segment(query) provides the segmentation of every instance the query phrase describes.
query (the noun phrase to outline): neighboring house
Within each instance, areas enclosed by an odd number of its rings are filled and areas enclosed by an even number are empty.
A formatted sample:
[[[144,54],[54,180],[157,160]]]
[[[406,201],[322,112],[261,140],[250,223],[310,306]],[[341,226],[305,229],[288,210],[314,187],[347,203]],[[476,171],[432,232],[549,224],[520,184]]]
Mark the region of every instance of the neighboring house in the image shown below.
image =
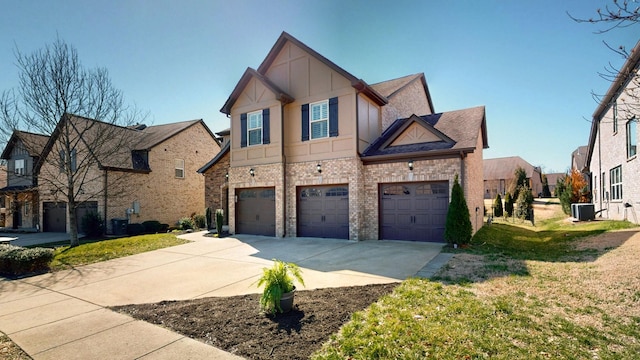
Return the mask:
[[[35,165],[50,136],[48,136],[21,131],[14,131],[6,146],[0,158],[6,161],[7,167],[3,173],[6,179],[2,184],[0,190],[0,207],[4,209],[4,226],[16,229],[31,229],[39,227],[39,222],[37,181],[34,171]]]
[[[458,175],[466,197],[474,232],[482,225],[482,153],[488,146],[484,107],[435,114],[423,73],[371,85],[354,76],[287,33],[283,32],[257,70],[248,67],[221,110],[231,119],[228,179],[229,227],[231,233],[258,234],[281,237],[325,237],[357,240],[380,239],[442,242],[445,223],[454,176]]]
[[[559,179],[562,179],[568,174],[564,173],[552,173],[548,174],[543,174],[547,177],[548,187],[549,185],[549,190],[552,195],[557,197],[557,194],[555,194],[555,191],[557,183]]]
[[[515,185],[515,171],[519,166],[525,170],[527,177],[528,185],[531,189],[534,196],[537,196],[542,193],[542,186],[541,169],[532,165],[523,159],[517,156],[489,159],[483,160],[484,186],[484,199],[494,199],[498,193],[504,198],[506,192],[512,192]]]
[[[64,121],[70,121],[73,129],[85,129],[72,153],[78,155],[71,162],[81,164],[85,156],[92,156],[97,161],[81,173],[87,180],[78,191],[77,199],[82,203],[76,212],[76,221],[80,224],[82,215],[95,210],[104,217],[108,232],[119,231],[113,228],[115,218],[120,225],[126,218],[130,224],[151,220],[155,220],[174,226],[180,218],[204,213],[204,179],[195,172],[200,165],[208,160],[219,151],[219,146],[214,136],[202,120],[195,120],[152,126],[139,125],[126,128],[74,115],[64,115],[46,146],[38,169],[39,181],[41,216],[44,231],[69,232],[69,210],[64,198],[58,195],[54,186],[55,174],[61,174],[57,160],[61,138],[57,135]],[[109,130],[126,140],[117,153],[111,153],[107,156],[89,146],[96,132]]]
[[[571,159],[571,169],[575,169],[581,172],[583,172],[586,166],[586,162],[587,156],[588,146],[581,146],[572,152]]]
[[[595,111],[593,117],[584,172],[591,177],[592,200],[597,215],[606,218],[619,220],[626,219],[637,223],[640,209],[640,188],[638,181],[638,174],[640,174],[640,160],[637,155],[638,133],[638,120],[640,116],[640,79],[638,72],[640,65],[640,42],[638,42]]]

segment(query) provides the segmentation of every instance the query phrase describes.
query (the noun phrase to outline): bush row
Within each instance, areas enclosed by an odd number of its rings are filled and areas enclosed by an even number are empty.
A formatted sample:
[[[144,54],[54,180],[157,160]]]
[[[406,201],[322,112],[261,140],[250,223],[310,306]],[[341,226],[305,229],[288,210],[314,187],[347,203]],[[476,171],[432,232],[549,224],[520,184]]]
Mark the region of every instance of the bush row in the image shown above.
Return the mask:
[[[126,231],[128,235],[134,235],[149,234],[162,233],[166,232],[169,228],[169,224],[163,224],[158,221],[154,220],[148,220],[150,221],[145,221],[141,223],[135,223],[127,224]]]
[[[2,244],[0,247],[0,275],[16,276],[36,272],[48,271],[50,263],[54,257],[54,253],[53,249],[41,248],[26,248],[10,245]]]

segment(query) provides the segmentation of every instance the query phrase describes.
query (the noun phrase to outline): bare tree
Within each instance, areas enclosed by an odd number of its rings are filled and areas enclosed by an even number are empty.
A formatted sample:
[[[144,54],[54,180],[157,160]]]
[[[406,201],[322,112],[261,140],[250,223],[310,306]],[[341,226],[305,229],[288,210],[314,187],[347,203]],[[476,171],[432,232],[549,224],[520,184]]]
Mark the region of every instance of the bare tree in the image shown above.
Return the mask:
[[[51,136],[36,166],[37,183],[41,199],[50,198],[66,202],[68,211],[72,247],[79,245],[76,210],[82,203],[99,199],[106,194],[106,168],[113,167],[131,168],[131,147],[138,133],[127,127],[140,117],[139,113],[124,104],[122,92],[114,87],[105,68],[86,69],[81,63],[76,49],[59,38],[54,42],[30,54],[15,50],[16,64],[19,71],[19,83],[17,88],[4,91],[0,97],[0,121],[6,138],[15,130],[19,129]],[[126,177],[126,171],[114,176],[110,173],[109,184],[117,184],[119,176]],[[110,192],[110,196],[118,195]]]
[[[603,34],[616,29],[622,29],[637,25],[640,21],[640,2],[633,0],[611,0],[611,4],[596,10],[596,16],[586,19],[573,16],[567,13],[570,18],[579,23],[587,23],[605,26],[595,31],[596,34]],[[640,77],[637,76],[637,69],[630,67],[618,68],[610,63],[598,75],[612,83],[618,79],[628,79],[628,83],[623,91],[627,100],[623,99],[618,108],[618,114],[625,120],[637,119],[638,114],[640,114]],[[604,45],[625,60],[629,59],[631,54],[624,45],[617,46],[613,46],[605,41],[603,41]],[[592,91],[592,96],[597,103],[601,103],[605,96]]]

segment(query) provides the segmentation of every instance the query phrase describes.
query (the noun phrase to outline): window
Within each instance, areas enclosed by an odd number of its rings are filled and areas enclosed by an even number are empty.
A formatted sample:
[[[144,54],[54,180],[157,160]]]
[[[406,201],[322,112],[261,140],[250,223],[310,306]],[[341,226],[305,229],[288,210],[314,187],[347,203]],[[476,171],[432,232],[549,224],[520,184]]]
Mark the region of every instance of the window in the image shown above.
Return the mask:
[[[16,159],[15,162],[15,174],[21,176],[21,175],[25,175],[25,160],[23,159]]]
[[[613,132],[614,134],[617,133],[618,129],[618,118],[617,103],[614,103],[613,106],[612,111],[613,109]]]
[[[610,170],[610,181],[611,185],[610,186],[611,200],[621,200],[623,195],[622,192],[622,170],[620,165]]]
[[[182,159],[176,159],[175,162],[175,177],[178,178],[184,178],[184,160]]]
[[[606,186],[606,183],[605,172],[602,172],[600,180],[601,190],[601,195],[603,200],[608,200],[608,195],[607,197],[606,194],[605,190]],[[604,197],[606,196],[606,198]]]
[[[263,127],[262,110],[257,112],[251,113],[248,114],[248,134],[247,132],[248,144],[249,146],[262,144],[262,125]]]
[[[66,154],[65,150],[60,150],[59,154],[60,156],[59,160],[60,162],[60,171],[61,173],[65,171],[66,165]],[[71,151],[70,157],[71,163],[71,172],[75,172],[77,169],[76,154],[76,150],[74,149],[72,150]]]
[[[628,158],[635,156],[637,153],[637,127],[636,118],[632,118],[626,125],[627,153]]]
[[[30,204],[27,200],[24,204],[24,216],[28,216],[30,213]]]
[[[310,138],[315,139],[328,137],[329,104],[327,100],[321,102],[310,104]]]

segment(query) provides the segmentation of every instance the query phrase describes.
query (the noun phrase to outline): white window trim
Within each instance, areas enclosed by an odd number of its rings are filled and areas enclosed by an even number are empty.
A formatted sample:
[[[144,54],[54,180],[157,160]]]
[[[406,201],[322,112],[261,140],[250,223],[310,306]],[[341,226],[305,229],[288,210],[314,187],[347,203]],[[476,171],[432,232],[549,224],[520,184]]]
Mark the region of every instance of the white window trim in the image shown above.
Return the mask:
[[[175,159],[174,164],[174,173],[176,178],[181,178],[181,179],[185,178],[185,164],[184,159]],[[181,176],[178,176],[178,170],[181,171]]]
[[[14,173],[19,176],[21,176],[25,175],[25,163],[26,163],[24,159],[17,159],[15,160],[14,161]],[[17,165],[20,164],[20,166]]]
[[[329,138],[329,99],[309,104],[309,140]],[[318,105],[323,106],[321,105],[326,104],[327,112],[327,117],[315,120],[313,118],[313,107]],[[325,121],[327,130],[325,136],[313,137],[313,123],[320,123]]]
[[[627,158],[629,159],[633,158],[637,156],[637,128],[636,119],[634,118],[627,122],[625,126],[626,134],[626,150]],[[630,154],[631,147],[635,148],[634,149],[634,154]],[[633,144],[631,143],[632,135],[635,140]],[[632,130],[631,127],[632,122],[635,125]]]
[[[617,102],[614,102],[612,107],[613,113],[613,128],[612,130],[614,135],[618,133],[618,115]]]
[[[622,167],[620,166],[615,167],[610,170],[610,197],[611,201],[621,201],[623,198],[622,190],[623,191],[622,171]],[[618,190],[619,191],[614,191],[614,188]],[[617,194],[617,198],[613,196]],[[619,182],[613,182],[617,180]],[[618,173],[616,177],[616,172]]]
[[[247,146],[251,146],[262,145],[263,143],[263,113],[261,109],[260,111],[250,112],[252,113],[247,113]],[[258,130],[259,128],[261,137],[260,135],[259,143],[252,144],[250,135],[251,131],[253,131]],[[251,128],[251,117],[254,116],[259,116],[260,120],[260,126],[255,127]]]

